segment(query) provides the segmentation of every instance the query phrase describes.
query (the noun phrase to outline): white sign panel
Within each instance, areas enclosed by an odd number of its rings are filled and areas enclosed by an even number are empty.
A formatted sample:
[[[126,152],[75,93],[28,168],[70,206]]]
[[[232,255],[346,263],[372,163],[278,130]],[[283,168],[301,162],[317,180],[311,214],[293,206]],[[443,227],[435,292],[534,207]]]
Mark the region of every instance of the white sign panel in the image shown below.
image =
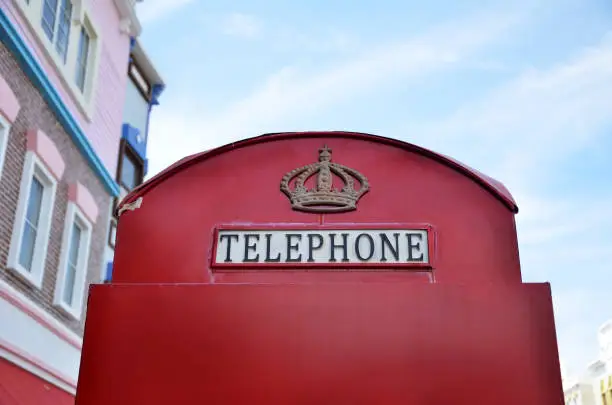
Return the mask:
[[[293,229],[219,229],[216,234],[215,247],[213,251],[213,266],[284,265],[312,266],[331,265],[425,265],[429,264],[429,236],[426,229],[327,229],[315,230]]]

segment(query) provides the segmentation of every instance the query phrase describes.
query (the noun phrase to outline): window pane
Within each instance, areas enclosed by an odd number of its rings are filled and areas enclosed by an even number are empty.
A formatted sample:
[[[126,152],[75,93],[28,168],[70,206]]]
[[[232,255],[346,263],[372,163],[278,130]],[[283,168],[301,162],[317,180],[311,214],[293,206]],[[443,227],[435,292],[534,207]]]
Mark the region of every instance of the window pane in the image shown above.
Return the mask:
[[[124,154],[122,162],[121,171],[121,183],[131,191],[138,183],[138,170],[134,161],[126,154]]]
[[[62,0],[60,8],[60,17],[58,25],[57,39],[56,44],[56,49],[58,53],[62,58],[65,64],[66,59],[70,29],[70,25],[72,13],[72,5],[70,0]]]
[[[69,263],[77,267],[81,236],[82,232],[80,228],[75,223],[73,226],[69,254]]]
[[[35,177],[33,176],[31,184],[26,215],[26,220],[30,222],[33,226],[37,229],[40,216],[40,212],[41,208],[44,190],[43,184]]]
[[[149,92],[149,85],[147,81],[144,77],[139,69],[134,64],[130,64],[130,72],[133,76],[133,80],[135,83],[147,96],[148,98]]]
[[[53,34],[55,25],[57,8],[58,0],[44,0],[43,7],[41,22],[42,27],[49,40],[53,40]]]
[[[87,62],[89,51],[90,38],[87,32],[83,26],[81,29],[77,59],[76,74],[76,82],[80,90],[83,92],[85,85]]]
[[[31,183],[27,206],[26,216],[24,220],[24,228],[20,247],[19,262],[26,270],[31,271],[35,247],[37,232],[39,221],[44,189],[43,184],[35,177],[33,177]]]
[[[34,252],[37,230],[26,220],[24,227],[19,256],[19,264],[28,271],[32,271],[32,267]]]
[[[76,273],[78,266],[79,253],[82,234],[82,230],[75,221],[72,228],[69,249],[67,266],[63,297],[65,303],[71,306],[73,298],[75,286]]]
[[[66,275],[66,282],[64,290],[63,297],[64,302],[68,305],[72,305],[72,303],[74,292],[74,284],[76,273],[76,267],[72,266],[73,265],[68,265]]]

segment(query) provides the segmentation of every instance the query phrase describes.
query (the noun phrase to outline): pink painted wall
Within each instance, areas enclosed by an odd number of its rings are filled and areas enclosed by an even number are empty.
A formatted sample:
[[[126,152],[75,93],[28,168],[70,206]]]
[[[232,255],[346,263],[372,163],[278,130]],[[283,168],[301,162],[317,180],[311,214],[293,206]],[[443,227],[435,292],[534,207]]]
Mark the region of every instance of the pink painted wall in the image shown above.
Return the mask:
[[[0,74],[0,115],[1,115],[10,122],[13,123],[16,118],[20,109],[20,104],[13,92],[4,78]]]
[[[78,182],[70,183],[69,190],[69,200],[75,203],[81,210],[86,217],[94,224],[96,223],[99,213],[99,209],[95,199],[89,190],[82,184]]]
[[[43,47],[24,19],[20,10],[14,5],[12,0],[0,0],[0,7],[5,12],[30,48],[43,69],[47,72],[49,78],[87,137],[113,178],[116,172],[118,150],[121,133],[122,116],[127,76],[127,66],[129,54],[129,36],[120,32],[119,27],[120,18],[112,0],[83,0],[88,3],[91,17],[102,38],[97,81],[94,99],[91,121],[83,114],[63,82],[52,61],[48,60]]]
[[[57,180],[61,179],[66,167],[65,162],[59,150],[55,144],[44,132],[39,129],[30,129],[27,134],[27,149],[36,153]]]

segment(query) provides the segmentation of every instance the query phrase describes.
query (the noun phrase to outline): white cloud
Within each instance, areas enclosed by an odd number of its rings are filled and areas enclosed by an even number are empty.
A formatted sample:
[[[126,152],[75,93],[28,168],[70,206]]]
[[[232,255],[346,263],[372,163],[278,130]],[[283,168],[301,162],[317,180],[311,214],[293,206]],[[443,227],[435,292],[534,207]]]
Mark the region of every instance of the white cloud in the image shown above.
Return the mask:
[[[526,232],[523,239],[525,243],[539,243],[577,228],[576,215],[589,216],[589,225],[610,217],[606,210],[610,196],[603,196],[605,203],[599,203],[590,196],[574,196],[570,199],[558,200],[538,191],[552,176],[558,176],[566,163],[573,155],[587,148],[594,147],[603,135],[601,129],[612,122],[610,111],[610,95],[612,91],[612,41],[606,36],[602,42],[585,50],[567,62],[545,70],[532,70],[494,90],[480,100],[464,106],[447,118],[414,131],[420,132],[428,146],[470,163],[478,161],[478,169],[504,182],[513,193],[521,209],[517,220]],[[590,213],[577,208],[591,206]]]
[[[136,8],[138,17],[143,24],[147,23],[151,23],[164,17],[193,2],[193,0],[146,0],[141,3],[137,3]]]
[[[263,28],[263,24],[259,19],[252,15],[237,13],[233,13],[224,18],[222,29],[225,34],[232,36],[249,39],[257,37],[262,33]]]
[[[347,60],[343,63],[315,72],[305,72],[293,66],[286,66],[268,77],[266,81],[250,94],[219,111],[203,113],[195,100],[192,106],[186,101],[182,108],[163,108],[153,114],[150,150],[153,173],[184,156],[194,152],[265,132],[280,130],[279,125],[297,116],[302,117],[308,116],[332,105],[345,101],[365,92],[401,79],[405,82],[415,80],[453,66],[495,42],[518,21],[515,15],[482,14],[434,28],[423,36],[364,50],[359,56]],[[181,145],[177,145],[172,134],[176,133],[176,126],[184,126]]]
[[[423,130],[432,138],[429,142],[442,149],[456,150],[459,145],[469,144],[470,148],[460,147],[468,153],[480,152],[481,156],[490,155],[489,167],[482,169],[513,187],[522,190],[524,180],[533,184],[534,176],[545,176],[556,168],[555,164],[582,148],[589,146],[600,133],[598,129],[610,122],[610,95],[612,91],[612,41],[606,36],[602,42],[582,52],[567,62],[546,70],[532,70],[509,82],[477,102],[465,106],[449,117]]]

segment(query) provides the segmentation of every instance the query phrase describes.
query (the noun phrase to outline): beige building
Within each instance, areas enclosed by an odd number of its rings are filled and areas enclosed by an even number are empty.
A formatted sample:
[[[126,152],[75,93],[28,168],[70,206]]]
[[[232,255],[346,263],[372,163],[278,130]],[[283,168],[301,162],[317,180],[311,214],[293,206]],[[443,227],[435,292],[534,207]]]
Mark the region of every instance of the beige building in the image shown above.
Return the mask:
[[[603,324],[599,329],[597,336],[600,352],[597,360],[588,365],[585,371],[576,377],[570,378],[564,378],[564,385],[565,403],[568,405],[612,405],[612,319]]]

